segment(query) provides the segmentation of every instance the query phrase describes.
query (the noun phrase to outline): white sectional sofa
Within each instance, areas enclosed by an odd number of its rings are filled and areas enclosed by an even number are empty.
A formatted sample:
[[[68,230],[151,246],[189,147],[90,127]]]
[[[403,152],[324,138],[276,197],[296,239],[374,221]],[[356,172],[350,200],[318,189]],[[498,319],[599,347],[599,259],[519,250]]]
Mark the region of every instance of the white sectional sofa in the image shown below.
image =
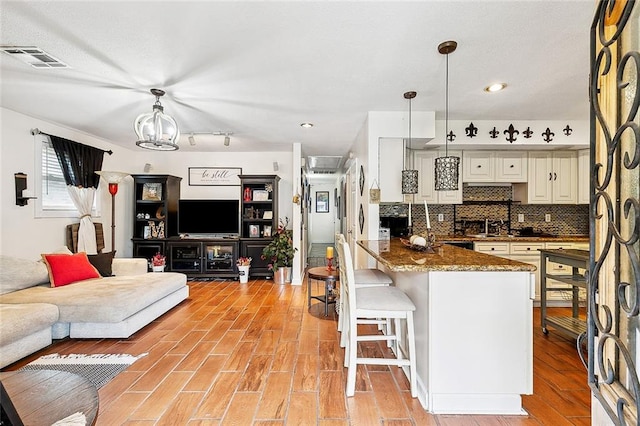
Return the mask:
[[[147,273],[146,259],[130,259],[114,258],[112,266],[114,276],[90,279],[55,288],[50,286],[47,268],[43,262],[0,256],[0,369],[50,344],[52,340],[66,337],[79,338],[127,338],[140,329],[187,298],[190,290],[186,284],[186,275],[178,273]]]

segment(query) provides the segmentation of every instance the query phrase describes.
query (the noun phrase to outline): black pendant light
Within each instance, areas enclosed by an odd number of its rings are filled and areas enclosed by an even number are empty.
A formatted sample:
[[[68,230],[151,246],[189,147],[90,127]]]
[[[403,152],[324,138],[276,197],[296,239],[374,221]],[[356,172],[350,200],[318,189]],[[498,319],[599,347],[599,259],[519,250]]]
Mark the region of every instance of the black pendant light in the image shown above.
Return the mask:
[[[457,41],[450,40],[442,43],[438,46],[438,53],[446,55],[446,94],[445,117],[445,156],[436,158],[435,161],[435,190],[441,191],[448,190],[458,190],[459,172],[460,158],[455,156],[448,156],[449,131],[448,124],[449,100],[449,58],[449,54],[455,51],[457,47]],[[451,136],[452,140],[454,136],[452,132]]]
[[[403,165],[401,186],[402,190],[402,194],[416,194],[418,191],[418,170],[406,170],[405,168],[406,150],[404,140],[403,142]],[[409,145],[411,148],[411,100],[417,96],[415,91],[404,92],[404,98],[409,100],[409,130],[408,137]]]

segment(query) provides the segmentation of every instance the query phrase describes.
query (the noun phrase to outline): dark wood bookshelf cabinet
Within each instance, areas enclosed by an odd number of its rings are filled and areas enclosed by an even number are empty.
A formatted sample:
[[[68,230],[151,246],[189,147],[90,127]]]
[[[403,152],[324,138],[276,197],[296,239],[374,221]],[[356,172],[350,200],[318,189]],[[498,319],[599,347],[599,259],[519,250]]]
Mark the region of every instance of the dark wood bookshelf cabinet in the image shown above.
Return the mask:
[[[240,252],[242,256],[252,258],[250,275],[270,278],[274,275],[268,268],[268,261],[261,259],[262,249],[269,244],[278,227],[278,185],[280,177],[276,175],[240,175],[241,185],[241,207]]]
[[[180,197],[180,183],[182,178],[169,175],[133,175],[134,181],[133,239],[163,239],[178,236],[178,205]],[[162,235],[152,233],[154,227],[157,233],[162,229]]]
[[[143,175],[132,175],[134,180],[133,221],[133,256],[146,258],[148,263],[157,252],[167,256],[167,239],[178,236],[177,227],[178,204],[180,197],[180,183],[182,178],[170,175],[141,174]]]

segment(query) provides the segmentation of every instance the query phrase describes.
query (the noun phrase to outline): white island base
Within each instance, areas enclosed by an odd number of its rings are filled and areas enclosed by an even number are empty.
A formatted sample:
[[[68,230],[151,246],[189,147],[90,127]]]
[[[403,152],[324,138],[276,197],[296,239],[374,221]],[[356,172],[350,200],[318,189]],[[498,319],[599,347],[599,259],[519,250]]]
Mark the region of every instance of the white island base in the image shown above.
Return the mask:
[[[527,271],[462,271],[394,272],[385,268],[397,286],[411,298],[417,309],[414,315],[417,364],[418,397],[424,409],[435,414],[468,414],[527,415],[522,406],[521,395],[533,393],[533,333],[532,324],[534,289],[532,273]]]

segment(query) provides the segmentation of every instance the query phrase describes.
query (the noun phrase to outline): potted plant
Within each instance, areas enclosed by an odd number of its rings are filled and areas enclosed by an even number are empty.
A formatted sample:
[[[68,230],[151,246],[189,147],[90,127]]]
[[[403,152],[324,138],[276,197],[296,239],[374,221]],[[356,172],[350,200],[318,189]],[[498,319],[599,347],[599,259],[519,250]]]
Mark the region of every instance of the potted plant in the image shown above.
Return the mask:
[[[239,279],[240,283],[246,283],[248,282],[250,266],[252,259],[251,257],[239,257],[236,263],[239,273]]]
[[[274,272],[274,281],[279,284],[283,284],[290,281],[290,270],[296,250],[293,246],[293,233],[291,229],[287,229],[290,220],[286,217],[284,221],[280,219],[278,228],[273,237],[272,241],[263,249],[261,259],[269,261],[268,268]]]
[[[166,257],[159,252],[155,254],[151,260],[152,268],[153,272],[163,272],[165,268],[166,262]]]

